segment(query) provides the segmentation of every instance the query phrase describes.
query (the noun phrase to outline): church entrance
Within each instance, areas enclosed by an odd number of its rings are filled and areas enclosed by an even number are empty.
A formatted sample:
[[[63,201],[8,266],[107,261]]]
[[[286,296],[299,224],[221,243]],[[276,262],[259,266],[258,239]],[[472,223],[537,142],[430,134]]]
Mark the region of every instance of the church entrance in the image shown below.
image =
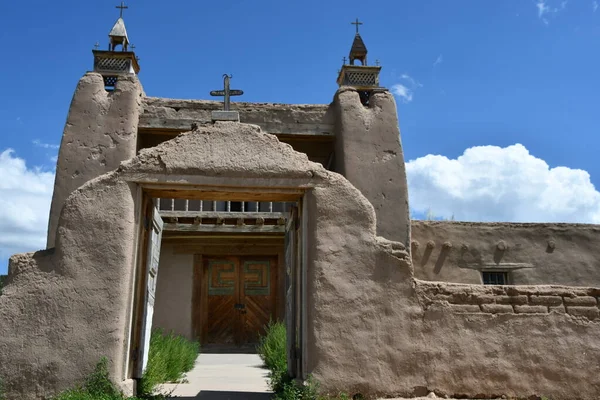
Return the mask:
[[[201,276],[195,276],[195,285],[200,285],[197,289],[200,294],[199,299],[192,306],[200,311],[200,323],[196,325],[200,331],[195,333],[201,343],[238,346],[258,343],[259,337],[264,331],[265,326],[270,320],[274,320],[277,301],[277,272],[278,266],[277,257],[254,255],[252,256],[201,256]]]
[[[137,289],[131,364],[132,377],[140,378],[147,364],[151,332],[156,329],[199,341],[205,354],[244,354],[253,352],[270,321],[286,322],[288,365],[292,377],[303,376],[304,322],[302,318],[304,279],[302,267],[304,255],[299,193],[274,193],[267,196],[262,192],[237,193],[184,190],[146,190],[142,198]]]

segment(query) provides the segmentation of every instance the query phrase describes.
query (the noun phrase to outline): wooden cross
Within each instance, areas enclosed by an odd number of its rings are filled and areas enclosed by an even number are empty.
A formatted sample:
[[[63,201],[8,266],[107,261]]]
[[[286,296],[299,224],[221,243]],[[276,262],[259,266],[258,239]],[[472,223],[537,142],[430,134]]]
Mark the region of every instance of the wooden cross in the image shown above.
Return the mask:
[[[230,80],[232,76],[225,74],[223,75],[224,81],[224,90],[218,90],[209,92],[211,96],[215,96],[224,97],[224,111],[230,111],[230,96],[238,96],[243,95],[243,90],[234,90],[230,89]]]
[[[346,63],[346,59],[347,61],[346,57],[343,57],[343,65],[347,64]]]
[[[357,17],[355,22],[352,22],[350,23],[356,25],[356,32],[358,35],[359,31],[359,25],[360,25],[364,24],[361,22],[360,23],[358,18]]]
[[[115,7],[120,9],[120,18],[122,18],[123,14],[123,10],[126,9],[128,9],[128,6],[125,6],[124,1],[123,3],[122,1],[120,6],[117,6]]]

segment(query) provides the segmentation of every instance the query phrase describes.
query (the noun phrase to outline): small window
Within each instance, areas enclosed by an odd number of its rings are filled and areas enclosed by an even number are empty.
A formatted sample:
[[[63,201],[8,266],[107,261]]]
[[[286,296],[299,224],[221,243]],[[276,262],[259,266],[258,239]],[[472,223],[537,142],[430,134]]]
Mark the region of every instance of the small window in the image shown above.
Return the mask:
[[[508,272],[501,272],[495,271],[493,272],[482,272],[483,285],[508,285]]]

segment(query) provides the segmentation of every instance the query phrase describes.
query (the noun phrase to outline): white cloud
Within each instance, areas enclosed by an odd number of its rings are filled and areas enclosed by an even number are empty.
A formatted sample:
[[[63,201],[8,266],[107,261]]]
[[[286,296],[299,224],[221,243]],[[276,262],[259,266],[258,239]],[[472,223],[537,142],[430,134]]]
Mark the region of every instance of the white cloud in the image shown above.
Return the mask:
[[[28,167],[23,159],[17,157],[12,149],[8,149],[0,153],[0,200],[0,259],[6,258],[15,253],[39,250],[45,247],[49,211],[54,182],[54,173],[46,171],[36,167]]]
[[[443,56],[441,53],[434,62],[433,65],[433,67],[435,67],[443,62]]]
[[[560,11],[565,9],[568,3],[568,0],[562,0],[558,6],[550,6],[548,0],[537,0],[536,5],[538,12],[538,16],[547,26],[549,23],[548,16],[552,14],[556,14]],[[556,4],[558,3],[553,3]]]
[[[413,91],[407,87],[401,84],[395,84],[391,86],[391,89],[392,93],[401,98],[403,102],[407,103],[412,101],[413,97]]]
[[[407,103],[411,102],[413,100],[414,90],[419,87],[422,87],[422,85],[407,74],[402,74],[399,78],[405,82],[401,83],[398,83],[391,86],[391,92],[400,98],[402,102]]]
[[[592,4],[593,12],[596,12],[599,7],[599,2],[597,1],[593,1]]]
[[[419,213],[430,211],[439,217],[450,218],[453,214],[457,220],[478,221],[543,222],[567,222],[600,223],[600,193],[590,181],[590,175],[583,170],[560,167],[550,168],[545,161],[534,156],[521,143],[503,148],[495,146],[481,146],[469,148],[455,160],[439,155],[427,155],[407,163],[407,174],[411,209]]]
[[[39,139],[35,139],[37,140],[33,140],[32,142],[35,146],[47,149],[57,149],[61,146],[54,144],[50,144],[41,142]]]

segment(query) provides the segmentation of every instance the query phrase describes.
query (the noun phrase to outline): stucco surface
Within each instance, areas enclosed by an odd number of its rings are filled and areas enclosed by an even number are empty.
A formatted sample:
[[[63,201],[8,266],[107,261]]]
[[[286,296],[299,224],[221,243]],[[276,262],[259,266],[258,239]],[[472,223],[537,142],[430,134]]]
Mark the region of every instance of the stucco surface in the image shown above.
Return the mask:
[[[65,388],[92,370],[103,355],[112,360],[111,368],[115,377],[123,378],[123,360],[127,339],[129,294],[132,281],[132,264],[135,224],[133,197],[129,183],[106,176],[76,191],[66,201],[60,218],[55,249],[34,253],[14,255],[10,260],[8,282],[0,299],[0,376],[4,381],[8,399],[40,399]]]
[[[371,96],[368,108],[362,105],[357,90],[345,87],[337,91],[334,101],[336,116],[335,171],[343,175],[358,188],[374,207],[377,215],[377,231],[379,235],[408,245],[410,238],[410,221],[408,215],[408,204],[407,185],[403,152],[401,144],[395,101],[392,94],[386,90],[374,91]]]
[[[124,379],[123,360],[127,350],[126,342],[135,248],[135,183],[209,185],[258,187],[265,191],[283,188],[304,188],[307,205],[306,237],[307,259],[307,371],[320,381],[323,392],[359,392],[368,396],[440,393],[460,397],[508,394],[522,397],[541,393],[555,400],[594,400],[600,397],[600,328],[594,313],[574,308],[593,309],[590,298],[597,300],[597,289],[586,289],[584,294],[569,288],[551,287],[543,295],[567,298],[584,298],[571,303],[578,315],[548,310],[542,314],[520,314],[514,305],[504,313],[480,306],[476,309],[451,304],[453,290],[462,298],[492,296],[494,305],[505,295],[480,286],[425,283],[414,279],[410,256],[402,243],[377,236],[376,211],[364,195],[341,175],[329,172],[253,125],[222,123],[206,126],[150,149],[112,172],[89,182],[69,196],[62,211],[54,254],[19,255],[12,258],[9,280],[0,304],[0,374],[7,386],[9,399],[32,399],[67,386],[90,370],[102,354],[112,358],[111,370],[115,379]]]
[[[120,77],[112,93],[107,92],[104,88],[103,78],[99,73],[89,72],[80,79],[71,103],[60,146],[56,171],[54,190],[49,220],[47,248],[54,247],[57,224],[65,200],[71,192],[90,180],[117,168],[120,162],[135,156],[137,139],[137,129],[141,107],[143,90],[137,76],[133,74]]]
[[[274,134],[327,135],[333,135],[334,115],[330,105],[310,105],[238,102],[231,102],[231,109],[239,112],[241,122],[259,125],[263,132]],[[194,123],[211,123],[211,111],[222,110],[223,106],[223,101],[195,100],[184,100],[148,97],[144,97],[143,102],[143,112],[140,116],[140,130],[188,131]]]
[[[163,243],[161,250],[157,283],[155,307],[152,325],[163,328],[165,332],[172,332],[193,340],[192,323],[192,301],[193,279],[193,264],[194,258],[193,254],[175,254],[172,245]]]
[[[462,283],[481,283],[480,265],[485,264],[491,269],[506,269],[511,271],[512,283],[521,285],[542,284],[550,284],[600,287],[600,254],[597,250],[600,242],[600,225],[564,224],[471,223],[462,222],[412,221],[412,255],[416,277],[423,280]]]

